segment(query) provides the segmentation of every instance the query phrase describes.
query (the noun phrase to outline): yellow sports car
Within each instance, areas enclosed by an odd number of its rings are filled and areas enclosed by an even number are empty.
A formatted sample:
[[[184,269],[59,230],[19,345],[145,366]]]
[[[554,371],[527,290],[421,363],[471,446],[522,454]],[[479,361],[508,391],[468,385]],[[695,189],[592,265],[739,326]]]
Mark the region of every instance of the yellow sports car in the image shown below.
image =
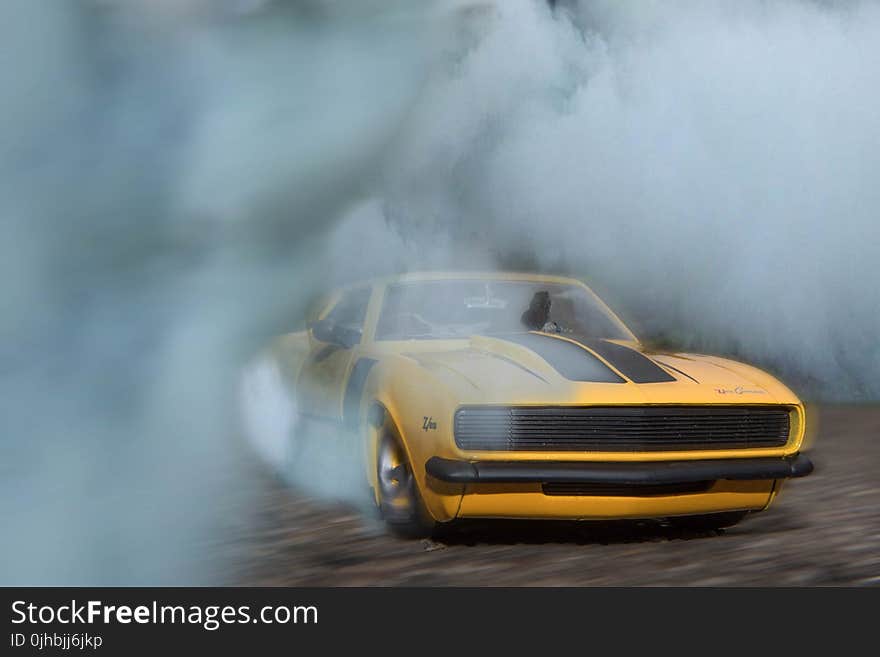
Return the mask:
[[[280,336],[270,347],[293,390],[301,422],[318,422],[352,435],[352,449],[363,449],[367,480],[386,523],[404,534],[422,534],[458,518],[655,519],[702,528],[726,527],[771,504],[786,479],[808,475],[814,467],[804,453],[805,409],[797,397],[775,378],[753,367],[715,356],[657,352],[647,349],[585,284],[568,278],[516,273],[420,273],[367,282],[335,292],[315,315],[307,331]]]

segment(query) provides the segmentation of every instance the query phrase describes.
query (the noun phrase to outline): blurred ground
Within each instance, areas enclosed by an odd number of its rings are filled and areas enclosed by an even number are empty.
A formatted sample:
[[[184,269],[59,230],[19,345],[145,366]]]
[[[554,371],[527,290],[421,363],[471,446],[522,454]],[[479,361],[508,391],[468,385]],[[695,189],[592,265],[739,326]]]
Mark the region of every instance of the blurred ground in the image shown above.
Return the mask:
[[[222,583],[241,585],[352,586],[375,585],[719,585],[880,585],[880,406],[830,406],[821,408],[821,434],[813,456],[817,469],[811,477],[791,482],[771,509],[723,532],[698,535],[638,524],[473,522],[441,541],[404,540],[385,534],[378,522],[350,507],[306,498],[284,485],[252,460],[251,488],[230,495],[224,539],[211,550],[225,561]]]

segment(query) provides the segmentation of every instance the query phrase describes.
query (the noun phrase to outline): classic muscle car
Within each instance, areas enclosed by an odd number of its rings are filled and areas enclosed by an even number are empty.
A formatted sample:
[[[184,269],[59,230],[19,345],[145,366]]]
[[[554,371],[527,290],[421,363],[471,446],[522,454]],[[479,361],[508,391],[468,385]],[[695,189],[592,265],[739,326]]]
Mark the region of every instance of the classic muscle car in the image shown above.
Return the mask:
[[[652,351],[583,283],[567,278],[529,273],[412,273],[355,285],[333,293],[306,331],[280,336],[270,347],[294,394],[300,423],[320,422],[350,436],[352,450],[363,450],[366,480],[386,523],[403,534],[423,534],[458,518],[653,519],[702,528],[726,527],[770,505],[786,479],[808,475],[814,467],[804,453],[805,409],[795,394],[775,378],[751,366],[714,356]]]

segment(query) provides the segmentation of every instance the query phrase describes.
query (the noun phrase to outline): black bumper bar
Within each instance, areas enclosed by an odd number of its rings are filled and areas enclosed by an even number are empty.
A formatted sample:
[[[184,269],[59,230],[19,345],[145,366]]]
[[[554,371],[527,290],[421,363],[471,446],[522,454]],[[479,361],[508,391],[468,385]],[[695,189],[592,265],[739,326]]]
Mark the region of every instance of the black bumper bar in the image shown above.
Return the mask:
[[[805,455],[800,454],[792,457],[643,462],[560,462],[492,461],[472,462],[433,457],[426,462],[426,470],[429,475],[439,480],[452,483],[590,483],[632,485],[643,485],[689,483],[722,479],[733,480],[766,480],[808,476],[813,470],[813,464]]]

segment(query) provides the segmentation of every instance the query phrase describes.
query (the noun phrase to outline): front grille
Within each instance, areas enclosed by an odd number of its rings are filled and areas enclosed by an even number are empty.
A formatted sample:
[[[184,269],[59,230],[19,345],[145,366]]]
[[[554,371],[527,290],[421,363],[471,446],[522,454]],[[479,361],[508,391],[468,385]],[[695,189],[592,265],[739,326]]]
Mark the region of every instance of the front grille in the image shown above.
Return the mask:
[[[455,414],[454,435],[458,448],[473,451],[670,451],[693,449],[760,448],[783,446],[787,441],[790,433],[790,411],[784,406],[720,406],[712,407],[688,406],[544,407],[461,407]]]
[[[595,483],[555,482],[542,484],[543,494],[549,496],[622,496],[637,497],[664,496],[701,493],[709,490],[715,481],[701,481],[697,482],[666,484],[630,485]]]

